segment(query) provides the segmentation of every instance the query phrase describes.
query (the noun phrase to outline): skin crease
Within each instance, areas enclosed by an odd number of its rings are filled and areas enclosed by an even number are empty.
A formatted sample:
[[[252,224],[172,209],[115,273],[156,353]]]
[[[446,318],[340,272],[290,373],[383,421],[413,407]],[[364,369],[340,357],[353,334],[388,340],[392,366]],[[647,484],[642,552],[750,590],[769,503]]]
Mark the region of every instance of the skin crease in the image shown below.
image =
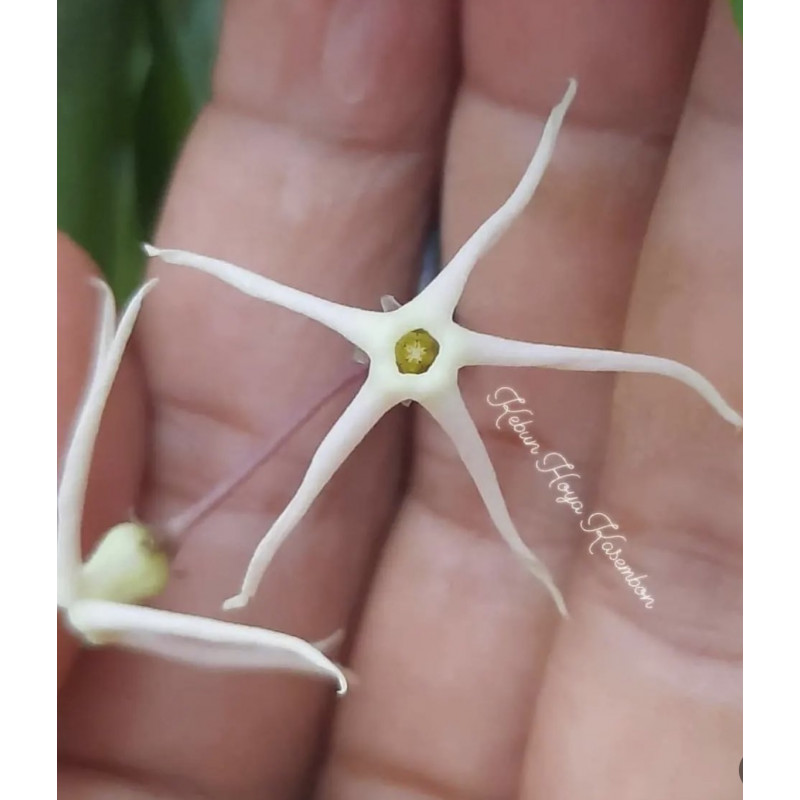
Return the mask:
[[[563,624],[548,598],[496,536],[463,467],[436,425],[418,410],[392,412],[357,450],[277,557],[250,608],[227,617],[317,638],[346,623],[351,638],[344,658],[360,684],[334,705],[329,688],[298,677],[212,675],[109,650],[81,654],[60,692],[60,788],[65,798],[323,798],[327,800],[510,799],[721,800],[741,796],[741,581],[740,438],[685,388],[659,378],[476,368],[461,377],[465,397],[488,445],[513,517],[565,590],[572,618]],[[316,0],[227,3],[213,102],[197,123],[174,179],[155,243],[218,256],[333,300],[377,309],[381,293],[410,296],[422,236],[441,181],[444,258],[506,197],[533,152],[543,119],[573,74],[581,84],[548,172],[529,210],[473,273],[457,315],[468,327],[530,341],[627,349],[680,359],[703,373],[741,408],[741,44],[723,1],[710,10],[690,0],[537,2],[469,0],[458,6],[438,0]],[[145,304],[135,339],[149,392],[115,391],[101,438],[126,455],[104,518],[115,523],[135,498],[139,440],[147,443],[147,468],[136,509],[148,521],[176,513],[229,473],[314,385],[326,388],[351,356],[348,344],[306,319],[242,296],[204,276],[152,263],[162,282]],[[335,401],[224,506],[194,529],[179,557],[181,572],[158,602],[163,607],[223,617],[219,603],[235,589],[254,545],[291,495],[322,435],[345,405]],[[647,611],[561,504],[512,430],[497,431],[486,396],[502,385],[513,385],[534,413],[533,432],[545,450],[560,451],[576,465],[580,498],[621,525],[624,555],[647,580],[656,605]],[[86,258],[59,249],[59,318],[85,319],[94,301],[80,281]],[[59,408],[73,408],[91,337],[85,326],[62,338]],[[90,486],[89,510],[106,494],[97,468]],[[150,436],[140,434],[143,399],[150,410]],[[86,534],[96,536],[95,512],[89,513]],[[413,452],[403,449],[413,424]]]

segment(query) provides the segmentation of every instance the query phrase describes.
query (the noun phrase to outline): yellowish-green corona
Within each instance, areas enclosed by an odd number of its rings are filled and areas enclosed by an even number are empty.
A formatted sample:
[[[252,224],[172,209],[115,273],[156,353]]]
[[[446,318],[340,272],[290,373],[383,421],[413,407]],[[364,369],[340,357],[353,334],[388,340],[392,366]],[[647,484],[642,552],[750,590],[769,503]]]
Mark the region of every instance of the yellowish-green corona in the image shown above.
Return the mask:
[[[395,355],[397,367],[401,374],[421,374],[427,372],[435,360],[439,352],[439,343],[425,329],[415,329],[402,336],[395,345]]]

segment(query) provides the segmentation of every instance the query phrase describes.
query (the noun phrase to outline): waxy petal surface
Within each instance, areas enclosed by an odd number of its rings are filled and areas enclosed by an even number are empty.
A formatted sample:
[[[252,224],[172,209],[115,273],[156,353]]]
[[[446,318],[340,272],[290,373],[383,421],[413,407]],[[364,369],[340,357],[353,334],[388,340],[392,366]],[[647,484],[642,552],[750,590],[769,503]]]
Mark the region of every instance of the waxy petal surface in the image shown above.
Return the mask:
[[[300,314],[318,322],[340,334],[361,349],[368,350],[372,321],[382,313],[344,306],[287,286],[225,261],[177,249],[161,249],[148,245],[144,245],[145,252],[152,257],[158,257],[170,264],[189,267],[206,273],[228,284],[249,296],[269,302]]]
[[[464,330],[465,365],[477,366],[481,365],[549,368],[576,371],[603,371],[652,374],[673,378],[692,388],[706,400],[721,417],[738,428],[743,426],[742,418],[724,399],[718,390],[699,372],[677,361],[657,356],[596,349],[527,343]]]
[[[351,402],[321,442],[295,495],[260,542],[248,566],[239,594],[227,600],[223,607],[227,609],[244,607],[255,592],[263,574],[281,545],[294,529],[337,470],[377,422],[395,404],[380,389],[374,377],[369,376]]]
[[[89,642],[120,647],[203,668],[246,670],[282,670],[321,676],[337,681],[339,694],[347,691],[347,680],[342,669],[311,644],[297,637],[265,629],[148,607],[97,600],[81,600],[71,606],[67,615],[70,623]]]
[[[532,574],[536,576],[548,589],[562,615],[567,615],[565,602],[548,569],[535,555],[521,537],[511,517],[499,486],[496,473],[483,442],[458,389],[454,387],[452,391],[425,402],[424,406],[451,439],[461,459],[473,480],[493,523],[511,549],[523,562]]]

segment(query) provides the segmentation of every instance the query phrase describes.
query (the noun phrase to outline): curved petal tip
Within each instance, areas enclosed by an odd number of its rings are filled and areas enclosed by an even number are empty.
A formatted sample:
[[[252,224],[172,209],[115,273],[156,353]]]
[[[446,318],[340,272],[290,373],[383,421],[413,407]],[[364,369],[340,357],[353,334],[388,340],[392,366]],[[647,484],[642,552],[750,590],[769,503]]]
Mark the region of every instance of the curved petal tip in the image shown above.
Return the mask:
[[[249,597],[243,594],[239,594],[224,601],[221,608],[226,611],[233,610],[246,607],[249,601]]]

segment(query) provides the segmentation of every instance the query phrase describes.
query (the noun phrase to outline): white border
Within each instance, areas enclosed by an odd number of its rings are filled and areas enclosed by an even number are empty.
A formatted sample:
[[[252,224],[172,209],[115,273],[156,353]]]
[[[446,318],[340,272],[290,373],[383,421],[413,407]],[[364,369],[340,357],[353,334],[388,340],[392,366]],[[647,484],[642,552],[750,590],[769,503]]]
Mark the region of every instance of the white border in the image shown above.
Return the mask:
[[[800,134],[796,96],[800,90],[800,9],[795,3],[771,2],[751,3],[746,23],[744,204],[745,390],[745,567],[745,710],[744,749],[748,763],[747,796],[755,798],[790,796],[800,784],[797,730],[800,716],[800,538],[800,437],[796,421],[800,404],[800,359],[797,354],[800,337]]]
[[[745,82],[745,439],[745,747],[748,763],[748,795],[755,798],[785,796],[786,788],[798,785],[797,731],[800,714],[800,580],[800,510],[795,476],[800,477],[800,435],[796,420],[800,403],[800,360],[796,353],[800,340],[800,130],[796,122],[800,81],[800,7],[776,0],[748,6]],[[27,796],[55,796],[55,682],[54,678],[55,492],[53,466],[56,320],[54,222],[56,215],[55,83],[56,19],[53,5],[17,4],[4,10],[5,43],[0,53],[0,94],[4,106],[1,161],[6,212],[0,216],[3,250],[0,330],[3,384],[0,426],[3,513],[2,628],[4,636],[0,725],[11,743],[0,779],[0,794],[11,797],[23,785]]]
[[[56,783],[56,650],[55,577],[56,493],[54,449],[56,438],[56,238],[53,224],[56,220],[56,4],[22,3],[3,7],[3,46],[0,50],[0,96],[3,108],[0,142],[3,208],[0,218],[0,235],[3,241],[0,298],[0,364],[2,392],[0,406],[0,497],[3,512],[0,623],[4,639],[0,673],[0,717],[5,755],[0,773],[0,796],[55,797]]]

